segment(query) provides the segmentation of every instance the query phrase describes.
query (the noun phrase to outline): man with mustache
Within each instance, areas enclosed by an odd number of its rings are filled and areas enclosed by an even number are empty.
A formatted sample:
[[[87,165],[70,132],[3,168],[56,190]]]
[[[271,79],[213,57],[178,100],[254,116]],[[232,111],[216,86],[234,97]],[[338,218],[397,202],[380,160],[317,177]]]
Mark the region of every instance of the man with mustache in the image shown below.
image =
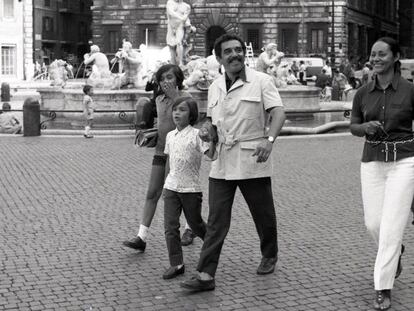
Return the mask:
[[[216,40],[214,48],[217,61],[225,68],[225,74],[215,80],[209,88],[207,115],[209,119],[200,130],[200,138],[205,141],[217,141],[217,159],[212,162],[209,181],[209,213],[207,229],[197,269],[197,275],[181,283],[182,288],[192,291],[214,290],[215,286],[215,275],[223,243],[230,227],[232,207],[236,189],[239,188],[251,212],[260,240],[262,259],[257,271],[260,275],[272,273],[275,267],[278,252],[276,218],[271,187],[272,161],[269,157],[271,153],[275,139],[279,134],[285,120],[285,115],[280,96],[270,76],[245,66],[246,47],[242,39],[235,35],[225,34]],[[266,126],[269,115],[271,122],[268,130]]]

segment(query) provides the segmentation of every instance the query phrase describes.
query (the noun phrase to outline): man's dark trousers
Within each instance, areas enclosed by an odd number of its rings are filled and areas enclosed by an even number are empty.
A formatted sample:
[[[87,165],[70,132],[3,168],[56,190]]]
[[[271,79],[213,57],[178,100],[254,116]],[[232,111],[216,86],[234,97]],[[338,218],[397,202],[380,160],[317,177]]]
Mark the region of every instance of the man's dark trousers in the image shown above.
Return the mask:
[[[221,251],[224,241],[230,227],[232,207],[236,190],[238,186],[246,201],[253,218],[260,240],[260,246],[263,257],[269,258],[276,257],[278,252],[276,218],[273,200],[271,181],[269,176],[264,178],[260,178],[237,180],[229,180],[209,178],[209,213],[207,227],[207,231],[202,248],[197,269],[200,272],[204,272],[214,277],[216,272]]]

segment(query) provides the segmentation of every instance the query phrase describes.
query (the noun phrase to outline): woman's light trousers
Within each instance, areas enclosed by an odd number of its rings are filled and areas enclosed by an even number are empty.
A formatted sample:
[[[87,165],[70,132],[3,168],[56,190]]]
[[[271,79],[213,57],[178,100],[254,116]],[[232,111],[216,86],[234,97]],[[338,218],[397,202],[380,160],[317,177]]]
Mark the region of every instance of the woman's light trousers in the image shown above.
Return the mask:
[[[361,163],[361,173],[362,195],[364,210],[364,220],[368,231],[373,238],[378,248],[374,271],[374,278],[375,290],[392,289],[398,264],[404,230],[407,224],[414,195],[414,157],[410,157],[394,162],[381,162],[377,161]]]

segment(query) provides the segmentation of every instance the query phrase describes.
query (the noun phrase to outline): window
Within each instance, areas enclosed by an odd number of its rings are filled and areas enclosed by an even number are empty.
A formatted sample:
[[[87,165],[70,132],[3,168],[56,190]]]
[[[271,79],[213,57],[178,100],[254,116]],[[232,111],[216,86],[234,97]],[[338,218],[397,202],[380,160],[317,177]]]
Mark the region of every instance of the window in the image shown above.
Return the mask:
[[[323,30],[317,29],[312,29],[311,32],[311,51],[314,52],[323,51],[324,45],[324,34]]]
[[[14,0],[3,0],[3,16],[6,18],[13,18],[14,16]]]
[[[53,32],[53,18],[49,17],[43,17],[43,24],[42,26],[43,32]]]
[[[143,43],[145,45],[147,41],[148,46],[155,46],[157,43],[157,32],[156,25],[152,24],[140,24],[139,26],[138,24],[139,30],[139,44]]]
[[[316,54],[321,56],[326,54],[327,50],[328,50],[327,45],[328,27],[328,23],[308,23],[307,26],[308,33],[307,38],[308,42],[307,45],[308,53],[312,54]]]
[[[87,27],[85,22],[80,22],[79,25],[79,35],[78,33],[79,40],[77,41],[86,41],[87,39]]]
[[[256,53],[260,53],[261,52],[262,44],[262,24],[245,24],[243,25],[244,33],[244,41],[248,44],[252,43],[252,47],[254,52]]]
[[[106,38],[106,40],[104,40],[104,53],[110,54],[114,54],[122,47],[121,34],[121,25],[105,25],[104,28],[104,38]]]
[[[79,7],[80,8],[80,12],[84,12],[85,10],[85,4],[84,0],[80,0]]]
[[[16,75],[16,47],[14,46],[2,46],[1,49],[1,60],[0,64],[1,70],[1,75],[10,76]]]
[[[44,6],[46,7],[50,7],[51,5],[50,0],[44,0]]]
[[[278,50],[282,51],[288,56],[296,56],[298,53],[298,24],[294,23],[279,23],[278,26]]]

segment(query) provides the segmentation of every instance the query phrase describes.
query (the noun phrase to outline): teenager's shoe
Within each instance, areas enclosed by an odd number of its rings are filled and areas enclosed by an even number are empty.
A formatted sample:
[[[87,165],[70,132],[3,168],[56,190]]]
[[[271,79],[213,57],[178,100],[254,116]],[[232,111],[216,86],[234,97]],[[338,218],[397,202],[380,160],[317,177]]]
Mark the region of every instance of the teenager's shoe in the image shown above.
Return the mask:
[[[166,270],[163,275],[163,279],[171,279],[176,277],[179,275],[184,274],[185,270],[185,266],[184,265],[180,268],[177,268],[177,266],[171,267]]]
[[[378,290],[380,291],[376,291],[376,296],[374,302],[374,309],[377,310],[386,310],[390,308],[391,306],[391,290]]]
[[[183,246],[187,246],[193,243],[193,240],[195,236],[192,230],[190,229],[186,229],[183,234],[181,240],[181,245]]]
[[[396,280],[400,275],[403,269],[401,259],[402,261],[402,256],[405,250],[405,247],[402,243],[401,248],[401,252],[399,258],[397,269],[395,277]]]
[[[180,283],[180,286],[185,289],[194,292],[207,291],[214,290],[215,288],[215,281],[214,279],[210,280],[200,280],[197,276],[193,276],[193,277],[187,280]]]
[[[257,274],[262,275],[273,273],[274,271],[277,260],[277,257],[267,258],[263,257],[259,266],[257,270]]]
[[[134,249],[139,250],[142,252],[144,252],[146,247],[146,242],[145,242],[139,237],[137,237],[131,240],[125,241],[123,243],[124,246]]]

